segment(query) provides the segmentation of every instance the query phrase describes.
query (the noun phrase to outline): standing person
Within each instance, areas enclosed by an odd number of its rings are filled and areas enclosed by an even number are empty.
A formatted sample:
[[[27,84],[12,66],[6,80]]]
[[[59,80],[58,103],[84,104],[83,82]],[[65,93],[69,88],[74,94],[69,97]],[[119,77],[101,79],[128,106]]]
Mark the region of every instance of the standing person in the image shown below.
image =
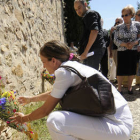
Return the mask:
[[[121,87],[123,76],[128,76],[128,94],[133,94],[132,87],[132,83],[134,76],[135,74],[136,76],[136,69],[137,51],[137,45],[139,44],[140,36],[140,23],[135,21],[131,21],[131,18],[133,18],[135,13],[134,7],[130,5],[129,5],[122,9],[122,17],[124,21],[124,23],[122,24],[117,26],[116,29],[115,33],[114,42],[118,47],[117,60],[118,60],[117,69],[118,90],[120,92],[122,92]]]
[[[110,41],[110,39],[108,31],[109,30],[103,29],[103,35],[105,43],[105,47],[106,46],[105,52],[101,60],[101,64],[100,62],[101,66],[100,64],[101,68],[101,71],[103,75],[107,78],[108,74],[108,49]],[[103,19],[101,19],[101,24],[103,28]]]
[[[78,49],[74,46],[74,42],[71,42],[69,47],[72,53],[77,54]]]
[[[140,10],[139,8],[136,12],[135,17],[135,21],[139,21],[140,23]]]
[[[78,16],[82,17],[84,29],[82,39],[81,37],[79,52],[81,61],[83,59],[85,64],[94,68],[98,70],[99,68],[99,64],[104,53],[105,49],[105,45],[103,35],[103,31],[101,25],[101,17],[99,13],[95,11],[91,10],[88,10],[87,6],[87,2],[86,4],[85,0],[75,0],[74,3],[74,8]],[[94,51],[94,55],[87,58],[87,54],[92,51]]]
[[[103,117],[93,117],[79,114],[68,111],[61,110],[55,111],[51,113],[57,104],[61,99],[64,95],[67,90],[70,87],[77,85],[82,81],[80,77],[72,72],[67,70],[61,66],[70,66],[74,68],[80,72],[83,76],[88,77],[92,75],[98,74],[105,80],[109,82],[100,72],[88,66],[82,64],[75,61],[76,59],[75,55],[70,54],[69,48],[64,44],[59,41],[54,40],[46,43],[40,50],[40,57],[44,67],[48,70],[50,74],[55,74],[55,80],[52,91],[50,92],[31,97],[20,97],[19,102],[23,104],[40,101],[46,101],[42,106],[31,113],[26,115],[18,112],[14,114],[11,118],[16,123],[22,123],[39,119],[48,115],[47,122],[47,126],[50,134],[53,140],[80,140],[78,139],[87,140],[129,140],[133,127],[133,123],[132,116],[126,101],[117,90],[113,85],[111,85],[112,93],[113,93],[116,111],[114,115],[106,115]]]
[[[116,79],[116,74],[117,60],[117,47],[114,43],[114,39],[115,27],[118,25],[123,23],[123,21],[121,17],[117,17],[119,18],[116,18],[114,26],[111,28],[110,33],[110,37],[109,52],[109,57],[112,58],[113,58],[112,66],[110,70],[110,74],[109,79],[111,81],[116,82],[115,77]]]
[[[136,85],[140,85],[140,46],[138,46],[138,50],[137,59],[137,67],[138,65],[137,70],[136,83]],[[139,8],[136,12],[135,17],[135,21],[136,21],[140,22],[140,10]],[[140,44],[139,43],[139,45],[140,45]]]

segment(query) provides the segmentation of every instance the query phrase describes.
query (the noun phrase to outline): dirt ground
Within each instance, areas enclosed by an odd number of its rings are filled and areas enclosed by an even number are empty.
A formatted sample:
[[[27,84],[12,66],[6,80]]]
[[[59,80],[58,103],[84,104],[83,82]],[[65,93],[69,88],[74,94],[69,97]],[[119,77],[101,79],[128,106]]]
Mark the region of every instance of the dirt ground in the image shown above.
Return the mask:
[[[140,140],[140,88],[139,90],[140,86],[140,85],[135,85],[135,79],[133,82],[133,93],[134,93],[133,95],[129,95],[127,92],[127,87],[123,87],[122,89],[123,93],[123,97],[128,101],[128,104],[132,113],[134,125],[134,128],[132,133],[131,138],[130,140]],[[113,84],[116,86],[117,88],[117,84]]]

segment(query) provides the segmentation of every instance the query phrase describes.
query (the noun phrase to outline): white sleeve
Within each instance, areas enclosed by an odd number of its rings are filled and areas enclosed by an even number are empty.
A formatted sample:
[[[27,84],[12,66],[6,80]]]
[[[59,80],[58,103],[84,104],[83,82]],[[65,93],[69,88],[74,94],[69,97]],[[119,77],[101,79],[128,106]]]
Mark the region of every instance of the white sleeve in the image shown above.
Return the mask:
[[[55,97],[56,98],[62,98],[65,93],[69,87],[71,87],[74,81],[74,78],[70,71],[68,71],[63,68],[60,68],[56,70],[55,73],[55,78],[56,76],[55,83],[53,85],[53,90],[52,88],[51,96]]]

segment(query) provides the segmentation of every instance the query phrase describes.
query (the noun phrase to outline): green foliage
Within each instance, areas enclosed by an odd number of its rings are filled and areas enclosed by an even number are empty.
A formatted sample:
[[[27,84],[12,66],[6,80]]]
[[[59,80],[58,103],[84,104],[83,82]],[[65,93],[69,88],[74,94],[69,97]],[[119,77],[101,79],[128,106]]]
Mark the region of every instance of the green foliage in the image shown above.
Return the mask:
[[[65,23],[64,21],[65,25],[65,33],[68,45],[70,45],[70,42],[74,42],[74,45],[77,46],[78,44],[78,40],[79,42],[82,32],[82,18],[78,17],[78,16],[75,11],[74,8],[74,0],[65,0],[64,3],[64,17]],[[91,0],[87,0],[87,4],[89,5],[89,1]]]
[[[33,127],[34,132],[37,132],[38,136],[38,140],[52,140],[49,133],[46,125],[47,117],[44,117],[44,118],[30,122],[31,124],[32,129]],[[23,109],[24,114],[28,114],[32,112],[36,109],[42,106],[43,104],[43,102],[37,102],[37,103],[26,105],[26,107],[24,107],[24,111]],[[57,110],[61,109],[60,108],[60,105],[59,104],[55,107],[54,111]]]
[[[38,136],[38,139],[41,140],[51,140],[48,130],[46,124],[47,117],[37,120],[33,121],[30,122],[32,129],[33,127],[34,132],[37,132]],[[23,109],[24,114],[28,114],[32,112],[36,109],[40,107],[43,103],[41,102],[36,103],[27,105],[25,106],[27,107],[24,107],[24,111]]]

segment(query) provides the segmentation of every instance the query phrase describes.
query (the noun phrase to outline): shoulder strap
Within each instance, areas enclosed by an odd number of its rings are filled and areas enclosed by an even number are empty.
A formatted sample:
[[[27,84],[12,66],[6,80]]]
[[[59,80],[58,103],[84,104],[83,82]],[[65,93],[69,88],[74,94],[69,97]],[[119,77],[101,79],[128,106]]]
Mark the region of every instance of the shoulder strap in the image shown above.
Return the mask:
[[[65,66],[67,65],[63,66],[59,66],[65,68],[67,70],[71,71],[76,74],[83,80],[85,80],[86,77],[84,77],[74,68],[70,66]]]

